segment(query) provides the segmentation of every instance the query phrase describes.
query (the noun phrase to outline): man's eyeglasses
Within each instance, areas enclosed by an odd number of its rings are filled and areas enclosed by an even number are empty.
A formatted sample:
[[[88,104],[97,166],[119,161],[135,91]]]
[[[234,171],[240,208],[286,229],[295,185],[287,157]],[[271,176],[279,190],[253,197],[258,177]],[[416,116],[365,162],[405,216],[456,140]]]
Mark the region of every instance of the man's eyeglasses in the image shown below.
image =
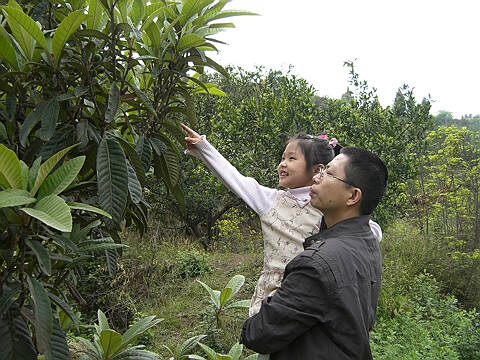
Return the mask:
[[[358,188],[358,186],[353,183],[349,181],[336,176],[328,173],[326,168],[320,168],[318,174],[315,176],[321,177],[325,175],[325,176],[329,176],[340,181],[353,187]]]

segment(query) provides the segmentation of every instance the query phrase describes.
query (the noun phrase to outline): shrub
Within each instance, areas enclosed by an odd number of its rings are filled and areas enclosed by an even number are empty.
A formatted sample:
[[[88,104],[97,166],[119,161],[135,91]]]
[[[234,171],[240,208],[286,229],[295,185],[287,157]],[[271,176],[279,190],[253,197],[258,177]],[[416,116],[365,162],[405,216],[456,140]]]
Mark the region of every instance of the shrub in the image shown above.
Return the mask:
[[[211,271],[207,255],[195,249],[190,250],[179,250],[176,257],[175,262],[175,270],[176,274],[182,278],[187,278],[196,277]]]
[[[431,275],[424,273],[412,278],[406,269],[387,263],[384,267],[384,282],[379,303],[378,317],[374,330],[371,334],[371,343],[373,356],[377,359],[449,359],[478,359],[480,355],[480,330],[476,321],[479,314],[473,310],[468,312],[459,308],[456,299],[452,296],[441,296],[438,282]]]

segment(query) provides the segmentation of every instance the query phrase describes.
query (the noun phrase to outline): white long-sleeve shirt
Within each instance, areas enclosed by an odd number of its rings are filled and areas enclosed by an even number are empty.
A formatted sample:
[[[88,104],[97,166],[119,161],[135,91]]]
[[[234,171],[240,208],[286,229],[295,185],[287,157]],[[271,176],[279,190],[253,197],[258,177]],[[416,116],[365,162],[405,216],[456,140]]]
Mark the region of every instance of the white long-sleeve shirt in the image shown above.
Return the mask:
[[[195,143],[192,149],[186,151],[187,154],[194,156],[204,162],[217,178],[219,178],[226,187],[232,191],[239,197],[253,210],[260,216],[267,214],[273,206],[278,190],[266,187],[261,185],[253,178],[244,176],[213,147],[208,141],[204,135],[202,135],[202,141]],[[289,194],[295,198],[302,204],[306,204],[310,199],[310,186],[292,189],[288,189]],[[380,226],[375,222],[370,219],[370,227],[377,240],[381,241],[383,235]]]

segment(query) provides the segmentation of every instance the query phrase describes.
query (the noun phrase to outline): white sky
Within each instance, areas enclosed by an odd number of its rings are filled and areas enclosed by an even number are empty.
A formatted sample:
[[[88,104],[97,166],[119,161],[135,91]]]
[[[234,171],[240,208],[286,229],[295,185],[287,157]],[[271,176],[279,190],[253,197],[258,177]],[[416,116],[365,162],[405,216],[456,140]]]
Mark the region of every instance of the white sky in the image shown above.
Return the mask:
[[[289,65],[293,65],[293,73],[305,79],[316,88],[318,95],[339,98],[345,91],[348,85],[348,69],[343,66],[344,61],[353,60],[361,80],[367,80],[370,87],[376,87],[382,106],[392,105],[397,88],[407,83],[413,89],[418,102],[430,94],[433,101],[432,114],[444,109],[459,117],[463,114],[480,114],[480,99],[478,85],[480,81],[480,25],[480,0],[283,0],[232,0],[227,9],[248,10],[262,15],[226,18],[237,26],[217,35],[218,39],[227,42],[229,46],[219,46],[220,53],[211,57],[223,65],[230,64],[252,70],[256,64],[277,70],[287,70]]]

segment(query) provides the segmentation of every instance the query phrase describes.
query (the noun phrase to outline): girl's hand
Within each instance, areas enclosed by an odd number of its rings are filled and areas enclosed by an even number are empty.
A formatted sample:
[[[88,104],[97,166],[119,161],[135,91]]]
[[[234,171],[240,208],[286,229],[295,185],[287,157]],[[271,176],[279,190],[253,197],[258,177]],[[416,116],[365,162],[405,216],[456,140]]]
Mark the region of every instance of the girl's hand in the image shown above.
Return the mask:
[[[189,149],[193,147],[193,145],[203,140],[202,139],[202,138],[198,133],[191,129],[189,127],[182,123],[183,124],[180,124],[185,131],[186,131],[188,136],[186,137],[185,138],[185,139],[187,146]]]

